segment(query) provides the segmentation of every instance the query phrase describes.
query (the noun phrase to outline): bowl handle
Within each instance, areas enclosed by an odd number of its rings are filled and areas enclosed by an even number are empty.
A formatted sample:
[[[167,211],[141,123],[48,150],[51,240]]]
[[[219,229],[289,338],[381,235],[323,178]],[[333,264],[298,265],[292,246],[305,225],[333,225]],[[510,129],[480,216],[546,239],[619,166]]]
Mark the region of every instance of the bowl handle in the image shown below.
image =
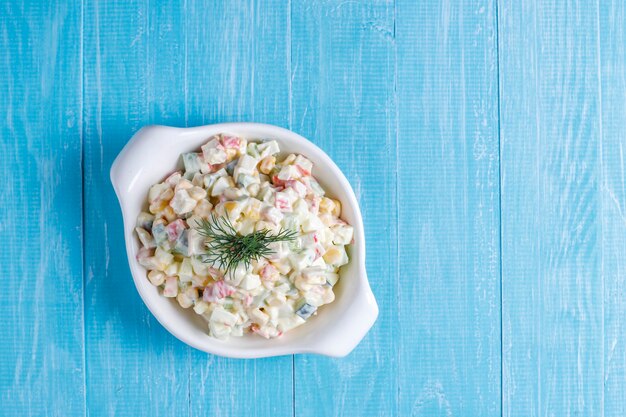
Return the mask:
[[[159,145],[153,139],[160,136],[153,133],[158,130],[169,129],[165,126],[151,125],[142,128],[133,135],[133,136],[120,152],[111,166],[110,175],[111,182],[118,198],[130,189],[133,183],[141,172],[141,167],[148,162],[153,152],[154,147]],[[150,141],[144,140],[150,136],[152,138]]]
[[[351,304],[347,306],[344,314],[321,336],[314,341],[300,347],[299,352],[304,353],[313,353],[336,357],[343,357],[349,354],[361,341],[376,321],[379,313],[379,309],[377,303],[369,285],[366,274],[364,272],[358,290]]]

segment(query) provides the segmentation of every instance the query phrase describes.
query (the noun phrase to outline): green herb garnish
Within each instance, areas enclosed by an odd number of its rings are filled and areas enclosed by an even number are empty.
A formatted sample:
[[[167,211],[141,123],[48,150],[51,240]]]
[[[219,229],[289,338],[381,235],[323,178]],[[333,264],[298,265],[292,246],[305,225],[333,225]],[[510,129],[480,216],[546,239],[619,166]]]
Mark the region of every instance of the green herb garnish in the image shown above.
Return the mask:
[[[196,228],[201,235],[205,237],[206,252],[202,257],[203,262],[212,264],[226,272],[234,270],[241,262],[248,268],[252,260],[258,260],[262,257],[266,257],[272,254],[273,250],[268,245],[273,242],[292,241],[297,237],[297,232],[292,230],[280,230],[279,234],[274,234],[269,230],[265,229],[245,235],[239,234],[229,220],[224,217],[218,217],[212,212],[211,221],[203,219],[196,222]]]

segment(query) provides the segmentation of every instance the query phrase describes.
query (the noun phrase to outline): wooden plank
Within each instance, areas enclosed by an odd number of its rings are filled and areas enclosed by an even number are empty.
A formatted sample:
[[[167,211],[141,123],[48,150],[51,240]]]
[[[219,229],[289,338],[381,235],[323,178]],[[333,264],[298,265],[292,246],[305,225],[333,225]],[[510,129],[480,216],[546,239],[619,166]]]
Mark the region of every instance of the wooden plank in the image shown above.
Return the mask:
[[[189,385],[190,349],[164,330],[143,304],[135,289],[127,264],[123,240],[121,216],[108,174],[113,159],[136,130],[148,123],[184,124],[184,49],[183,13],[179,1],[161,2],[156,8],[147,1],[132,1],[114,4],[93,1],[86,3],[84,52],[85,114],[84,119],[85,157],[85,230],[86,280],[87,398],[87,410],[90,415],[148,415],[153,416],[189,414]]]
[[[421,2],[397,0],[398,183],[400,283],[398,312],[399,366],[399,416],[493,416],[500,415],[500,364],[499,181],[497,52],[495,3],[480,1],[448,2]]]
[[[626,216],[626,172],[624,166],[624,149],[626,145],[626,115],[623,110],[626,99],[626,5],[621,1],[609,1],[599,3],[599,27],[601,81],[600,90],[600,112],[602,131],[600,201],[602,212],[602,269],[604,280],[604,368],[603,376],[604,386],[604,417],[620,417],[626,415],[626,405],[624,388],[626,383],[626,300],[624,293],[626,286]]]
[[[84,413],[83,300],[82,259],[81,108],[81,53],[80,48],[82,11],[79,0],[58,3],[1,3],[0,8],[0,141],[0,176],[4,179],[0,188],[0,235],[5,244],[0,255],[0,263],[4,266],[2,290],[0,297],[0,325],[3,329],[0,351],[0,381],[3,415],[80,415]]]
[[[290,84],[289,51],[289,3],[279,0],[233,1],[208,3],[194,0],[187,0],[184,25],[186,36],[186,80],[187,124],[192,125],[232,121],[248,121],[265,122],[289,128],[289,88]],[[222,358],[192,351],[190,411],[192,415],[293,416],[292,356],[257,360],[238,360]]]
[[[604,329],[603,308],[605,270],[602,249],[603,242],[602,201],[599,194],[602,178],[600,74],[598,3],[594,1],[548,1],[535,4],[531,2],[501,1],[499,23],[501,110],[503,352],[503,414],[507,416],[539,416],[602,415],[604,407],[603,348]]]
[[[388,1],[360,2],[313,2],[292,0],[292,126],[294,130],[315,142],[330,155],[346,175],[355,190],[364,217],[367,245],[367,266],[370,282],[380,307],[380,315],[376,324],[360,345],[347,358],[335,359],[312,355],[297,355],[295,362],[295,416],[335,415],[356,416],[374,416],[395,415],[397,402],[397,287],[398,283],[397,254],[396,156],[394,76],[395,67],[394,4]]]

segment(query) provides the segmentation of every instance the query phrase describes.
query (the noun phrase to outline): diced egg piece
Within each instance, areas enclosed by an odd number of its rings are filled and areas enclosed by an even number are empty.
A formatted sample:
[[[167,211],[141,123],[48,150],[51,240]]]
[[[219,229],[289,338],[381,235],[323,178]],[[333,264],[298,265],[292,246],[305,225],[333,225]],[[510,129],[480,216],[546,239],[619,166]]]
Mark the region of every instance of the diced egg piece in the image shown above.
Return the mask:
[[[273,141],[264,142],[257,145],[258,153],[259,151],[259,156],[260,158],[264,158],[268,156],[277,154],[280,150],[279,146],[277,142],[278,141],[273,140]]]
[[[155,286],[159,286],[163,284],[165,280],[166,275],[161,271],[155,270],[151,270],[148,274],[148,278],[151,283]]]
[[[299,178],[301,175],[297,168],[295,166],[291,165],[286,165],[282,167],[277,175],[277,178],[282,181],[285,181]]]
[[[165,183],[159,183],[151,186],[149,190],[148,197],[148,201],[151,203],[155,201],[160,197],[165,194],[172,191],[169,185]]]
[[[249,309],[248,314],[251,320],[261,326],[265,325],[269,320],[269,315],[259,309],[259,308]]]
[[[257,164],[258,160],[250,155],[244,154],[238,160],[233,173],[233,178],[237,178],[239,174],[252,174],[256,169]]]
[[[221,195],[226,189],[233,186],[234,185],[231,178],[229,177],[219,177],[213,185],[212,187],[211,194],[213,197]]]
[[[327,249],[323,257],[323,258],[326,263],[335,267],[339,267],[348,263],[349,261],[347,254],[345,250],[344,246],[333,245]]]
[[[314,232],[323,229],[325,226],[318,216],[313,214],[309,214],[302,223],[302,229],[304,233]]]
[[[210,321],[209,326],[210,335],[218,339],[225,339],[230,335],[232,327],[228,326],[224,325],[226,324]]]
[[[215,137],[201,147],[204,159],[205,162],[211,165],[215,165],[220,164],[226,162],[227,156],[225,151],[218,138]]]
[[[211,315],[210,320],[212,322],[221,323],[227,326],[232,326],[236,324],[237,320],[237,316],[227,311],[221,306],[216,306]]]
[[[240,288],[247,291],[252,290],[260,286],[261,285],[261,281],[259,275],[255,274],[246,274],[242,280],[239,285]]]
[[[197,201],[190,196],[187,190],[181,189],[175,193],[174,198],[171,200],[170,205],[176,214],[183,214],[187,213],[191,211],[196,207]]]
[[[235,268],[229,271],[225,274],[224,279],[230,284],[235,286],[239,286],[242,281],[247,273],[246,267],[242,264],[238,264]]]

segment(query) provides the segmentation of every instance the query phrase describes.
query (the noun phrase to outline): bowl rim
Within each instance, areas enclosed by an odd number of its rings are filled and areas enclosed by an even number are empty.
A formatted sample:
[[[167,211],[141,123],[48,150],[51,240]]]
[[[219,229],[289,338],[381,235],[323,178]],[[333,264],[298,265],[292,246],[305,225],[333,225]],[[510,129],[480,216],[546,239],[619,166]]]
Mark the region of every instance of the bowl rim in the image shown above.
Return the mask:
[[[361,211],[355,194],[348,180],[336,164],[321,148],[302,136],[290,130],[274,125],[250,122],[229,122],[184,128],[161,125],[148,125],[137,131],[120,152],[111,165],[110,176],[122,213],[126,251],[131,275],[142,300],[152,314],[165,329],[184,343],[202,351],[226,357],[239,358],[258,358],[303,353],[313,353],[335,357],[345,356],[355,348],[373,325],[378,315],[378,307],[368,282],[365,264],[365,235]],[[341,200],[346,199],[353,210],[356,220],[351,222],[360,234],[361,238],[352,245],[353,255],[356,254],[358,285],[352,303],[345,309],[359,319],[355,326],[344,326],[344,332],[335,332],[342,340],[336,339],[306,344],[291,343],[263,349],[230,349],[216,340],[211,343],[199,343],[184,332],[169,323],[151,299],[152,295],[148,294],[140,281],[136,269],[138,265],[135,256],[132,241],[132,228],[127,227],[129,221],[134,220],[128,218],[127,189],[142,173],[141,169],[132,176],[127,165],[137,166],[131,162],[141,154],[136,149],[141,143],[164,133],[170,136],[195,136],[205,133],[207,138],[215,133],[243,131],[256,131],[242,136],[254,137],[255,135],[269,139],[289,140],[306,148],[302,155],[313,154],[324,162],[324,169],[330,169],[332,177],[336,178],[342,191]]]

